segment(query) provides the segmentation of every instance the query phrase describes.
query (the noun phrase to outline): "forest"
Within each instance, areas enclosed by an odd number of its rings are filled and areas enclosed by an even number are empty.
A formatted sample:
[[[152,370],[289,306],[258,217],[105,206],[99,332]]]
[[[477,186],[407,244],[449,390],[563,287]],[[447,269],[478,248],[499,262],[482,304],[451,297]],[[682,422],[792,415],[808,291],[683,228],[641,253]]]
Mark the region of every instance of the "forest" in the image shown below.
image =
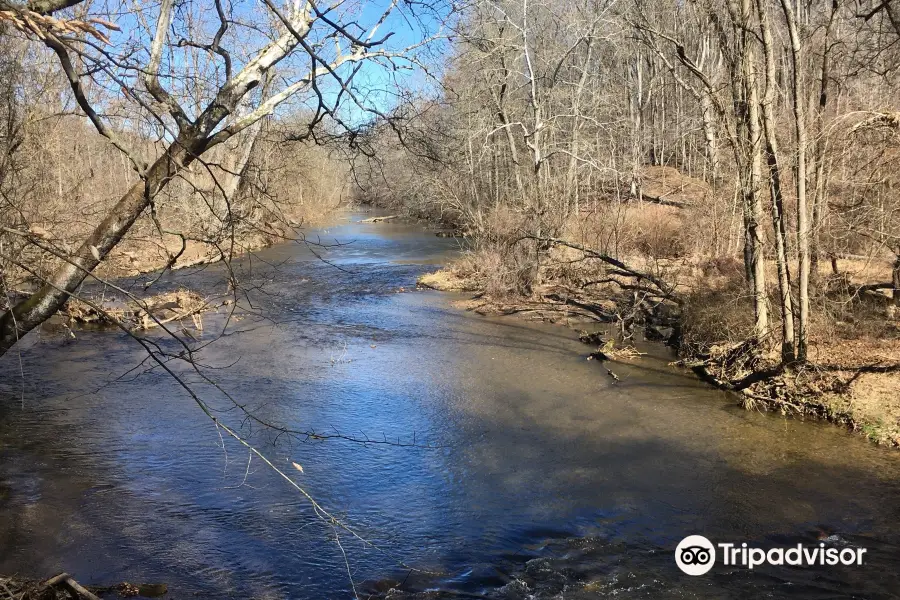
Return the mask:
[[[848,590],[882,598],[896,591],[896,448],[900,439],[900,0],[109,0],[0,0],[0,550],[0,600],[167,594],[198,597],[537,598],[769,596],[839,597]],[[768,579],[734,570],[706,582],[676,573],[670,552],[687,532],[740,544],[870,549],[866,564],[822,578],[787,569]]]
[[[805,2],[756,0],[667,2],[525,2],[474,3],[460,18],[438,96],[412,99],[395,112],[409,127],[398,137],[389,124],[374,124],[360,172],[359,198],[454,223],[471,243],[471,253],[435,284],[484,290],[489,297],[597,306],[608,321],[669,326],[662,332],[687,358],[684,362],[725,388],[743,391],[747,406],[822,416],[865,430],[875,439],[896,443],[898,417],[892,396],[897,387],[900,256],[898,65],[900,6],[890,2]]]
[[[840,420],[879,423],[878,439],[897,440],[897,413],[881,411],[896,383],[900,264],[900,115],[897,104],[900,63],[900,7],[892,0],[865,2],[762,0],[480,2],[388,5],[380,16],[344,1],[326,9],[300,2],[289,7],[165,2],[152,10],[122,3],[34,2],[0,5],[0,83],[4,97],[0,171],[3,313],[0,323],[2,351],[59,310],[84,281],[223,259],[297,236],[298,227],[350,202],[389,206],[455,227],[468,251],[451,271],[490,298],[589,304],[611,321],[634,325],[657,320],[691,365],[724,386],[745,391],[749,401]],[[861,416],[847,391],[859,383]]]

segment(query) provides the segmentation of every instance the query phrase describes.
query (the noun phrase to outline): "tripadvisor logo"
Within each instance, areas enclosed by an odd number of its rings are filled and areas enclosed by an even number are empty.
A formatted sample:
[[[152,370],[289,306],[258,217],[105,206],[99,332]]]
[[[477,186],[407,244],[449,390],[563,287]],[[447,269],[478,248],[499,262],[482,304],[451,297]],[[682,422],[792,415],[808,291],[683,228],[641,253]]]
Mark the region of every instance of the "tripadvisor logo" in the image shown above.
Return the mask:
[[[676,549],[675,556],[676,563],[682,571],[689,575],[696,576],[705,574],[711,569],[715,561],[716,552],[712,542],[703,536],[697,535],[692,535],[683,539],[678,545]]]
[[[779,547],[766,550],[759,548],[750,548],[747,543],[719,543],[715,545],[706,537],[698,535],[692,535],[683,539],[676,548],[675,561],[679,568],[688,575],[697,576],[707,573],[716,562],[717,546],[721,554],[721,563],[726,566],[741,566],[751,569],[760,565],[819,566],[854,565],[858,566],[863,564],[863,556],[868,550],[864,548],[840,548],[828,547],[823,543],[813,546],[798,545],[789,547]]]

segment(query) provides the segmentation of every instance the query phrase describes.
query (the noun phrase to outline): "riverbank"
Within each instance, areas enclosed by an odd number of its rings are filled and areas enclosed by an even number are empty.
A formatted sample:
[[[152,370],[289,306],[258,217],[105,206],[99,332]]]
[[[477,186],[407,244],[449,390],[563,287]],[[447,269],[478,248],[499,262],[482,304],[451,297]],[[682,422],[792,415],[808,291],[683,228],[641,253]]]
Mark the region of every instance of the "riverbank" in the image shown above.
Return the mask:
[[[232,239],[225,243],[192,239],[166,234],[157,239],[138,237],[127,238],[110,253],[94,272],[97,281],[104,284],[110,282],[113,286],[88,287],[68,302],[50,322],[72,325],[107,325],[146,330],[164,326],[174,321],[191,323],[197,332],[203,329],[202,314],[234,304],[233,294],[202,294],[187,285],[174,290],[158,291],[154,286],[167,271],[180,271],[238,259],[281,243],[291,243],[304,241],[303,228],[309,226],[327,227],[338,223],[341,212],[337,207],[315,213],[314,221],[298,217],[267,224],[264,228],[246,228],[234,231]],[[114,283],[146,276],[151,276],[139,286],[129,285],[127,291]],[[25,297],[30,293],[22,291],[18,296]]]
[[[168,586],[164,584],[145,584],[137,585],[125,582],[112,586],[83,586],[66,573],[61,573],[44,581],[17,577],[0,576],[0,600],[99,600],[100,596],[114,594],[119,598],[138,597],[151,598],[163,596],[168,593]]]
[[[528,294],[491,294],[487,276],[470,257],[419,278],[419,286],[440,291],[474,292],[472,298],[457,303],[460,307],[483,314],[510,315],[562,324],[577,331],[603,324],[614,337],[627,345],[636,335],[672,346],[679,355],[677,364],[696,373],[700,378],[717,387],[737,393],[737,402],[749,410],[775,411],[796,417],[821,419],[847,427],[878,444],[900,447],[900,363],[900,323],[888,309],[886,319],[867,305],[845,320],[827,323],[820,319],[810,341],[810,360],[807,364],[781,366],[776,353],[740,339],[739,332],[743,329],[736,300],[727,293],[727,285],[713,284],[713,291],[687,293],[673,301],[658,300],[650,310],[636,301],[637,294],[611,281],[599,286],[573,285],[572,269],[560,278],[558,264],[574,262],[571,253],[547,260],[541,283]],[[686,269],[680,269],[682,287],[690,289],[683,281]],[[617,360],[607,352],[605,357],[613,363]],[[591,343],[596,338],[581,336]]]
[[[105,279],[136,276],[166,269],[178,270],[230,260],[274,245],[302,238],[302,228],[310,225],[325,226],[335,223],[336,209],[317,214],[314,220],[299,217],[285,218],[258,226],[239,229],[218,240],[206,240],[201,237],[190,238],[172,234],[164,234],[156,238],[137,237],[127,238],[113,250],[96,271],[97,276]]]

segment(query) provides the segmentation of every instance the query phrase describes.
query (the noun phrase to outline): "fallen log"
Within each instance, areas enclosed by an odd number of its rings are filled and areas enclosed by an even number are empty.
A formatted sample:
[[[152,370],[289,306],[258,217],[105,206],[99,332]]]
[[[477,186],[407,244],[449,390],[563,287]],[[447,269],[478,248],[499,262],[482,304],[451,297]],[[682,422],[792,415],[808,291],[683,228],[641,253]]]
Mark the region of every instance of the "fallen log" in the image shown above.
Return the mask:
[[[43,585],[44,589],[60,586],[65,588],[77,597],[83,598],[87,600],[102,600],[97,596],[79,584],[70,576],[66,573],[61,573],[47,580]]]
[[[677,208],[685,208],[691,205],[682,201],[667,198],[662,194],[655,195],[647,192],[642,192],[640,196],[640,201],[648,202],[665,206],[669,206]]]
[[[100,595],[113,594],[120,598],[125,597],[159,597],[168,593],[168,585],[155,583],[133,584],[125,582],[110,586],[93,586],[89,589],[75,581],[69,574],[64,572],[45,580],[35,580],[23,578],[0,576],[0,600],[101,600]]]

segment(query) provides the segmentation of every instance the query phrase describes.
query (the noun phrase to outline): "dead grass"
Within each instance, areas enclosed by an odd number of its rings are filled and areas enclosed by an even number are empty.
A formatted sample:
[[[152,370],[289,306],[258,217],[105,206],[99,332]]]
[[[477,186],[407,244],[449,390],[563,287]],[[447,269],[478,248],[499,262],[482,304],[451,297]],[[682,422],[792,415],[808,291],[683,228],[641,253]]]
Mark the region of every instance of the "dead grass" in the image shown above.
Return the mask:
[[[480,287],[477,282],[459,270],[451,267],[422,275],[417,279],[417,286],[430,289],[447,292],[455,292],[478,291]]]
[[[855,339],[836,337],[813,339],[812,352],[814,363],[833,369],[828,375],[840,378],[842,385],[835,391],[829,391],[822,396],[821,400],[828,408],[854,429],[863,433],[875,442],[900,446],[900,320],[895,320],[890,324],[896,329],[892,337],[862,337]]]
[[[691,206],[704,200],[711,194],[710,186],[703,181],[683,174],[673,167],[659,166],[648,166],[641,170],[641,190],[644,197],[653,201],[668,203],[679,206]]]

